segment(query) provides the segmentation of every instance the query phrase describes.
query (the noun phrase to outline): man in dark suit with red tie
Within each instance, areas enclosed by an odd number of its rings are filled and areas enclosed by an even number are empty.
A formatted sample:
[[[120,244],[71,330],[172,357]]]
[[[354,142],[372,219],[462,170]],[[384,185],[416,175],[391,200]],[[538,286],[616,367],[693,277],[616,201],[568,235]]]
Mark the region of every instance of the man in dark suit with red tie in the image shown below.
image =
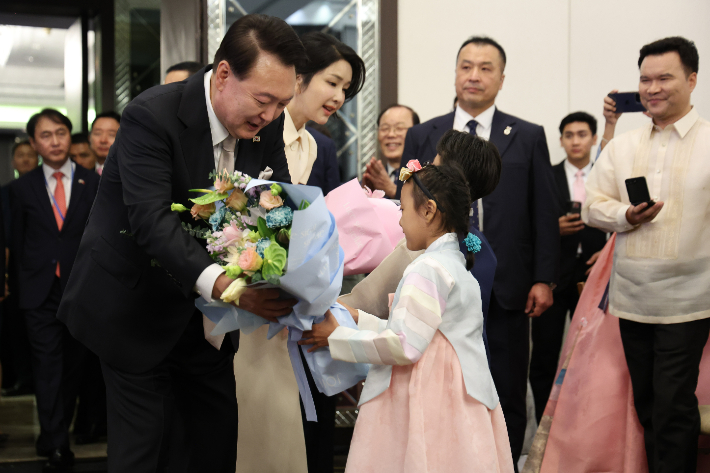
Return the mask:
[[[539,317],[553,302],[552,290],[557,282],[559,245],[559,235],[557,202],[545,134],[542,127],[501,112],[495,105],[495,99],[503,86],[506,57],[503,48],[495,41],[486,37],[472,37],[463,43],[457,56],[455,85],[457,98],[456,111],[413,127],[407,132],[401,166],[414,158],[423,163],[434,160],[438,141],[449,128],[474,133],[496,145],[502,158],[502,170],[499,184],[491,194],[473,203],[471,211],[471,225],[480,229],[487,238],[497,258],[497,265],[486,325],[490,354],[490,367],[507,424],[513,458],[516,463],[521,452],[526,428],[526,397],[529,348],[529,317]]]
[[[219,298],[232,281],[208,254],[204,243],[183,230],[183,222],[200,226],[188,213],[171,212],[172,202],[191,206],[190,198],[198,195],[190,190],[211,187],[209,175],[215,168],[240,171],[255,177],[268,167],[273,171],[272,180],[290,182],[283,141],[283,110],[294,96],[297,69],[308,59],[295,31],[282,20],[264,15],[245,15],[231,25],[215,55],[214,63],[184,81],[152,88],[135,98],[123,111],[120,129],[106,161],[99,192],[78,253],[76,265],[58,314],[74,336],[100,357],[106,387],[108,412],[109,472],[162,472],[168,465],[192,472],[233,473],[235,469],[238,419],[232,342],[226,338],[218,350],[205,340],[202,315],[194,305],[199,295],[209,302]],[[278,289],[248,289],[240,298],[239,307],[271,320],[289,313],[296,300],[279,300]],[[173,432],[177,421],[184,423],[184,438],[177,445]]]
[[[70,335],[66,327],[56,319],[57,310],[72,269],[81,238],[98,188],[99,177],[95,173],[78,166],[69,159],[72,125],[67,117],[54,109],[46,109],[31,117],[27,125],[30,143],[43,159],[43,164],[14,182],[11,188],[11,204],[13,219],[12,233],[18,270],[19,305],[24,312],[32,352],[35,389],[41,431],[36,445],[38,455],[50,457],[45,471],[61,471],[73,465],[73,454],[69,448],[68,430],[73,416],[80,373],[78,369],[85,349]]]

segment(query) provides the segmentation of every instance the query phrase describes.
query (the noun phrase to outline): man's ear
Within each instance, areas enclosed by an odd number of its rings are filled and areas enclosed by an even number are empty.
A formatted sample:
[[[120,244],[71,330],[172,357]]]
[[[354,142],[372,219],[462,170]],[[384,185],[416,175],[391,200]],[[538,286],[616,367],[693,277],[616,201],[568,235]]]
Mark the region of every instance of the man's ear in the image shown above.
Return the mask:
[[[222,60],[213,70],[213,74],[215,82],[215,87],[221,92],[225,87],[227,78],[232,74],[230,66],[226,60]]]

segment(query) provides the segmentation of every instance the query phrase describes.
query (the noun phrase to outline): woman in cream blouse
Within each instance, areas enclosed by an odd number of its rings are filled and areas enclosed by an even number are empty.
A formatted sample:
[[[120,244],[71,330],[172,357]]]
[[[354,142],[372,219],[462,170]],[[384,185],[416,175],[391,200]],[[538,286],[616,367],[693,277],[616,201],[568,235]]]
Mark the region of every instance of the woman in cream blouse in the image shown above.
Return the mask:
[[[285,330],[270,340],[266,340],[267,324],[249,335],[241,334],[239,349],[234,360],[239,406],[239,430],[237,472],[275,472],[312,473],[320,469],[316,464],[308,468],[298,389],[287,350]],[[355,51],[332,36],[319,32],[304,34],[301,38],[310,61],[301,70],[297,70],[297,83],[294,97],[285,109],[284,136],[285,152],[292,184],[306,184],[316,158],[316,142],[304,126],[310,121],[323,124],[360,91],[365,79],[365,65]]]

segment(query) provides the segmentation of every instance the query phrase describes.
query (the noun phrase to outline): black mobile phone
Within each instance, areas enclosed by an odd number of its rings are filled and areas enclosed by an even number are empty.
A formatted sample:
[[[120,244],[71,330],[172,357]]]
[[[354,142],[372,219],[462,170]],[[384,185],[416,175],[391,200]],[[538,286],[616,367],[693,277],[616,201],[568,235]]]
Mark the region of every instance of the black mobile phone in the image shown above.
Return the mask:
[[[629,198],[632,205],[637,206],[644,202],[648,203],[648,209],[656,203],[652,200],[651,200],[645,177],[638,177],[626,179],[625,182]]]
[[[641,104],[639,92],[623,92],[621,93],[611,93],[607,95],[616,102],[616,113],[643,112],[647,109]]]
[[[577,214],[581,215],[582,205],[582,203],[578,201],[568,201],[567,215],[573,214]]]

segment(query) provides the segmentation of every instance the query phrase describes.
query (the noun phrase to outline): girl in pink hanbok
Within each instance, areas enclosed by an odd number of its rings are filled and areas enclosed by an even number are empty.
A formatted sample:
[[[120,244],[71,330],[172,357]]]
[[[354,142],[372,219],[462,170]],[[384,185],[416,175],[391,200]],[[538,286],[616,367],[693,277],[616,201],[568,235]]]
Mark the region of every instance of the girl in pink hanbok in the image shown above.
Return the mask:
[[[358,330],[339,326],[331,315],[304,335],[304,344],[329,345],[333,359],[372,364],[360,400],[360,408],[345,472],[442,472],[513,472],[513,462],[504,418],[489,369],[482,338],[483,320],[479,285],[469,271],[481,241],[468,232],[469,190],[461,169],[455,164],[421,167],[417,161],[411,161],[400,177],[403,181],[401,223],[409,250],[426,250],[407,267],[395,293],[391,297],[391,311],[386,321],[361,311],[350,310],[358,325]],[[465,259],[459,248],[459,238],[465,237],[468,253]]]

